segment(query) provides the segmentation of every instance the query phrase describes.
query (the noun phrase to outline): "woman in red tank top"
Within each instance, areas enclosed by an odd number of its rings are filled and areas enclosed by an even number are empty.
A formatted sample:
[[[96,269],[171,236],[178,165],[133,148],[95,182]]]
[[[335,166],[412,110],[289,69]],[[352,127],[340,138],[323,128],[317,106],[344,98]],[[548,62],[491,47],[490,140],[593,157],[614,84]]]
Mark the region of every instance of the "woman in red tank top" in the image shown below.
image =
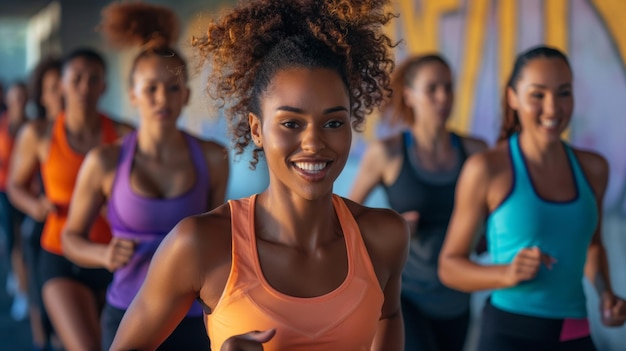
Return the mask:
[[[207,38],[193,42],[210,66],[210,90],[213,96],[227,103],[227,115],[238,153],[253,147],[253,168],[262,152],[267,161],[270,183],[264,192],[246,199],[231,201],[209,213],[185,219],[164,239],[153,259],[143,286],[124,316],[112,346],[112,350],[153,349],[177,326],[194,299],[203,302],[213,350],[377,350],[401,350],[403,342],[402,316],[400,306],[400,275],[407,253],[409,232],[406,222],[396,213],[389,210],[367,208],[333,194],[333,185],[347,161],[351,144],[352,126],[359,127],[367,114],[386,96],[392,59],[389,50],[391,42],[382,32],[382,27],[391,17],[384,13],[385,1],[264,1],[243,3],[208,27]]]
[[[8,191],[13,203],[36,221],[46,221],[41,240],[43,250],[39,263],[42,282],[42,294],[45,307],[65,349],[70,350],[91,350],[99,348],[99,316],[105,290],[110,280],[110,273],[105,270],[83,269],[75,266],[63,256],[60,239],[78,171],[86,153],[96,145],[113,142],[127,129],[115,123],[97,111],[98,100],[105,90],[105,62],[99,54],[89,49],[78,49],[67,56],[62,62],[61,80],[65,109],[55,120],[35,120],[26,125],[16,141],[8,182]],[[101,243],[110,240],[110,231],[105,220],[99,216],[89,235]],[[33,194],[30,188],[31,181],[40,167],[46,195]]]
[[[7,110],[0,114],[0,221],[1,235],[5,236],[5,249],[9,272],[7,276],[7,287],[11,286],[9,279],[13,280],[16,284],[13,293],[13,300],[11,308],[11,315],[14,320],[21,321],[27,317],[27,280],[28,276],[24,262],[24,253],[20,227],[25,215],[13,206],[9,200],[6,191],[6,183],[15,137],[26,121],[27,87],[23,82],[15,82],[9,87],[6,98]]]

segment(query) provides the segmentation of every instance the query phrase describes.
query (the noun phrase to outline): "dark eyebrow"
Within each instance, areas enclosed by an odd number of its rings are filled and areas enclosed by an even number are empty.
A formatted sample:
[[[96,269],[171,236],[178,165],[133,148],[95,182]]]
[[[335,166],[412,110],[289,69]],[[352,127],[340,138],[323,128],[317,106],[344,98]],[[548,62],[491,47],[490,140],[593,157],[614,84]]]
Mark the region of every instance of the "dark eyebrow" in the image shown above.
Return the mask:
[[[559,89],[565,88],[569,88],[573,85],[570,83],[564,83],[559,86]],[[533,87],[535,87],[543,89],[547,89],[548,88],[544,85],[540,84],[529,84]]]
[[[304,110],[301,109],[296,107],[288,106],[284,105],[286,106],[281,106],[276,109],[278,111],[284,111],[296,113],[301,114],[305,114]],[[341,111],[348,111],[346,107],[341,106],[337,106],[335,107],[329,108],[324,110],[322,114],[328,114]]]
[[[346,112],[348,111],[345,107],[341,106],[338,106],[330,108],[324,110],[323,113],[324,114],[330,114],[335,112],[346,111]]]
[[[276,109],[278,111],[284,111],[296,113],[301,114],[305,113],[304,112],[303,110],[295,107],[288,106],[284,105],[286,106],[281,106]]]

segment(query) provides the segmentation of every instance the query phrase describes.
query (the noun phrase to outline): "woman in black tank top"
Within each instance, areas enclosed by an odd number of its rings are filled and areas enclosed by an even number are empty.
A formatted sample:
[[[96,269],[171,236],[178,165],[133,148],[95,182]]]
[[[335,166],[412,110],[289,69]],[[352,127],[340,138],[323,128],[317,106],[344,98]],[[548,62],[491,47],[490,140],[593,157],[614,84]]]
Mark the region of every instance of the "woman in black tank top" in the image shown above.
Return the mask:
[[[450,67],[440,55],[428,55],[409,59],[397,67],[392,78],[393,95],[383,110],[383,115],[387,122],[408,127],[406,131],[384,140],[373,142],[366,152],[350,195],[351,199],[361,203],[376,186],[383,185],[391,208],[402,214],[409,223],[413,231],[409,257],[403,273],[402,304],[405,327],[405,350],[440,350],[461,351],[464,344],[469,322],[469,295],[444,287],[437,277],[437,262],[453,207],[455,186],[462,165],[468,155],[485,149],[487,145],[481,140],[459,136],[447,130],[445,126],[453,106],[452,80]]]

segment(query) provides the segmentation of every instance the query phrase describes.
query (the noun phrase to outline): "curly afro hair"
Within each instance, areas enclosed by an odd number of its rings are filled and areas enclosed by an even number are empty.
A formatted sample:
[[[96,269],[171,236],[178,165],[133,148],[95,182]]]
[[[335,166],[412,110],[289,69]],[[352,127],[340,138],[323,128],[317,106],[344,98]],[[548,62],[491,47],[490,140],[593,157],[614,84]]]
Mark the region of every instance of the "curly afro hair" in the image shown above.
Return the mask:
[[[242,4],[210,23],[205,38],[193,38],[193,44],[203,61],[211,67],[207,89],[211,97],[216,99],[220,107],[225,107],[237,154],[241,154],[251,142],[248,114],[251,112],[262,118],[260,111],[260,100],[277,71],[289,68],[328,68],[337,72],[343,79],[350,97],[354,128],[358,130],[367,115],[389,95],[389,74],[394,64],[391,49],[395,44],[382,32],[382,27],[395,16],[385,11],[388,0],[257,0]],[[253,154],[252,167],[257,163],[260,149],[256,149]]]
[[[142,49],[133,62],[130,74],[130,84],[133,85],[133,75],[139,61],[147,57],[156,56],[175,60],[176,64],[172,68],[178,74],[182,74],[185,80],[188,76],[185,61],[172,46],[178,40],[180,24],[175,12],[166,7],[150,4],[134,2],[114,2],[103,9],[101,22],[98,28],[110,45],[116,48],[138,47]]]

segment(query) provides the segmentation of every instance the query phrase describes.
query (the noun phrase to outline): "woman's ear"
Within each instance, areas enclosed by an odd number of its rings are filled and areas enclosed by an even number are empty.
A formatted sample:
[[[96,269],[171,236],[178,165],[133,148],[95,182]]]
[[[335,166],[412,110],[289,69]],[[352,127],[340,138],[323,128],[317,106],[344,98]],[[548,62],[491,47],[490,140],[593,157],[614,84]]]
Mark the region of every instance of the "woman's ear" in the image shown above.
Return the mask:
[[[260,118],[254,114],[253,113],[249,113],[248,117],[249,119],[250,131],[252,139],[257,148],[262,148],[262,123]]]
[[[129,100],[132,106],[137,106],[137,97],[134,90],[134,87],[132,87],[128,90]]]
[[[519,98],[516,91],[512,88],[511,87],[507,87],[506,89],[507,101],[510,107],[514,110],[518,110],[519,108]]]
[[[405,105],[411,108],[413,108],[414,105],[413,100],[413,92],[411,87],[405,86],[402,91]]]

